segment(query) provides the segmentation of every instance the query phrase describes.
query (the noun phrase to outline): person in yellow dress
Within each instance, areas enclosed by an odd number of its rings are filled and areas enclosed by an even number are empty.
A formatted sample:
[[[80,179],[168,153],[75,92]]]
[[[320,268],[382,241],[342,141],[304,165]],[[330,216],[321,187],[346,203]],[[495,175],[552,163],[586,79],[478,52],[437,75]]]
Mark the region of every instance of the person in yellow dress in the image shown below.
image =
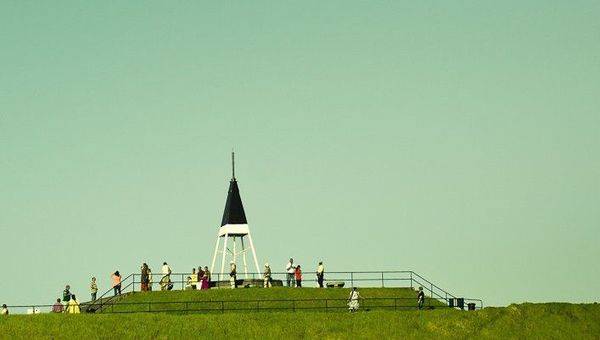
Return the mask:
[[[67,305],[67,310],[65,311],[69,314],[80,314],[80,307],[79,303],[76,299],[75,295],[71,295],[71,298]]]

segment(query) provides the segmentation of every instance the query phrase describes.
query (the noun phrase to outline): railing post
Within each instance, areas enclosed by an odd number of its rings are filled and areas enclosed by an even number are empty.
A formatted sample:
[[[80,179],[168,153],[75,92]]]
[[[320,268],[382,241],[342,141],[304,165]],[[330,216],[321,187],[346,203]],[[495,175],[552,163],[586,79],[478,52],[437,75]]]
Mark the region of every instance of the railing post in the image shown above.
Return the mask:
[[[185,288],[184,283],[184,274],[181,274],[181,278],[182,290],[186,289]]]
[[[412,273],[413,274],[411,270],[410,275],[410,279],[411,289],[414,289],[413,284],[413,277]]]
[[[433,285],[431,282],[431,289],[430,290],[431,298],[433,298]]]
[[[135,275],[137,274],[133,274],[132,277],[133,282],[132,285],[132,291],[135,292]]]
[[[385,287],[384,282],[384,274],[385,273],[381,272],[381,282],[382,286],[380,287],[384,288]]]
[[[350,272],[351,276],[351,288],[355,287],[354,286],[353,276],[353,272]]]

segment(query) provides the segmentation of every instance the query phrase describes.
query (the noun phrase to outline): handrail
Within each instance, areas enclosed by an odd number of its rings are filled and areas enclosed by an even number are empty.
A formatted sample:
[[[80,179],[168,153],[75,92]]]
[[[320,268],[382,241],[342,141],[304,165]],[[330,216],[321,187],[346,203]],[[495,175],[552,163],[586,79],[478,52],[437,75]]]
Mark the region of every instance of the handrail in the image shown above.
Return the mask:
[[[88,310],[91,306],[96,306],[99,304],[101,309],[105,303],[110,301],[117,297],[119,295],[116,295],[110,296],[106,298],[106,301],[101,300],[104,299],[106,295],[114,291],[114,287],[112,287],[95,300],[84,304]],[[121,280],[120,284],[123,286],[123,285],[127,280],[131,278],[135,278],[135,274],[131,273],[133,274],[129,274],[126,278]],[[132,279],[132,283],[134,283],[136,279]],[[128,288],[131,284],[130,282],[130,284],[125,287]],[[121,291],[125,289],[121,288]]]
[[[350,283],[350,287],[354,287],[356,283],[365,282],[368,286],[372,286],[374,282],[381,282],[380,287],[390,286],[384,283],[394,282],[410,281],[410,288],[415,288],[415,284],[423,287],[425,291],[430,297],[441,301],[448,304],[450,299],[456,299],[456,296],[441,288],[419,274],[411,270],[402,270],[398,271],[390,270],[382,271],[326,271],[325,274],[328,282],[336,281]],[[93,301],[81,303],[82,308],[94,311],[101,310],[106,306],[111,306],[120,295],[110,295],[113,291],[113,286]],[[122,294],[128,294],[127,290],[133,292],[137,291],[135,285],[140,283],[141,273],[131,273],[121,280],[121,288]],[[181,283],[181,289],[186,289],[186,277],[193,275],[190,273],[178,273],[172,272],[170,275],[172,284],[177,284]],[[250,272],[237,272],[237,280],[262,280],[264,273]],[[211,273],[211,282],[220,282],[229,281],[229,272],[224,273]],[[305,278],[303,282],[316,282],[316,277],[309,276],[316,273],[312,271],[304,271]],[[280,272],[271,272],[271,277],[282,276],[284,284],[287,271]],[[163,273],[150,273],[150,277],[164,277]],[[482,300],[477,300],[482,308],[483,304]],[[153,280],[153,284],[159,284],[158,280]],[[44,306],[35,304],[26,306]]]
[[[396,271],[389,270],[385,271],[325,271],[327,282],[343,282],[350,283],[350,287],[354,287],[356,283],[364,282],[369,286],[373,286],[373,282],[381,281],[380,287],[387,287],[386,282],[391,282],[410,281],[410,288],[415,288],[415,284],[423,287],[425,291],[432,299],[436,299],[448,305],[451,299],[456,299],[455,295],[449,293],[417,273],[411,270]],[[117,299],[123,294],[127,294],[136,291],[136,284],[141,283],[141,274],[137,273],[133,273],[126,276],[121,282],[121,295],[110,295],[113,291],[113,286],[94,301],[81,303],[82,310],[95,311],[102,311],[107,305],[112,307],[117,303]],[[176,284],[181,283],[181,289],[186,289],[187,283],[186,277],[193,275],[190,273],[170,273],[171,283]],[[244,273],[242,272],[237,274],[237,280],[253,280],[262,281],[263,277],[263,273],[254,273],[256,272]],[[220,282],[229,281],[229,273],[211,273],[211,282]],[[281,281],[285,282],[287,274],[286,270],[281,272],[271,272],[271,278],[278,276],[283,278]],[[316,276],[310,279],[308,274],[313,274],[314,272],[305,271],[306,278],[303,282],[312,282],[316,281]],[[466,299],[465,297],[464,301],[475,301],[479,302],[479,308],[483,308],[483,301],[480,299]],[[33,304],[29,304],[22,307],[43,307],[52,305]],[[163,273],[150,273],[151,277],[164,277]],[[155,285],[160,283],[156,280],[153,280]]]

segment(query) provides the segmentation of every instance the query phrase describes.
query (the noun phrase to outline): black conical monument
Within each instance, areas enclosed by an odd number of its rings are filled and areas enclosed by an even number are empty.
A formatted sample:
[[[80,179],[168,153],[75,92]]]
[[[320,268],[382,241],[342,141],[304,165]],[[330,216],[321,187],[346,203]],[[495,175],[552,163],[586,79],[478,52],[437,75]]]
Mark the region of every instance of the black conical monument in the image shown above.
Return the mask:
[[[247,275],[247,263],[246,254],[249,250],[253,257],[255,264],[257,273],[259,272],[259,268],[255,250],[250,233],[245,212],[241,198],[237,181],[235,175],[235,161],[234,154],[232,151],[232,177],[229,184],[229,188],[220,228],[219,230],[211,267],[211,272],[214,272],[214,267],[218,254],[222,255],[221,264],[221,274],[225,269],[226,257],[231,256],[231,263],[235,263],[238,255],[243,259],[244,271]],[[241,250],[242,251],[238,251],[236,246],[239,241]],[[228,248],[228,238],[232,243]],[[247,246],[244,241],[247,238],[249,242]],[[220,250],[221,239],[223,239],[223,243]]]

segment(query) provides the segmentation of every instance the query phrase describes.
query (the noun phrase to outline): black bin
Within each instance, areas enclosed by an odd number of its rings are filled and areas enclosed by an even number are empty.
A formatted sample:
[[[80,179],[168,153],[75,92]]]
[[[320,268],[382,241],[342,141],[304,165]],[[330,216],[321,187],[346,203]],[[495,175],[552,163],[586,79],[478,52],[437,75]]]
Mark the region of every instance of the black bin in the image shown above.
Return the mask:
[[[454,302],[454,298],[450,298],[449,300],[448,298],[448,307],[453,308],[455,304]]]
[[[456,306],[461,309],[464,310],[464,298],[457,298],[456,301],[457,299],[456,304]]]
[[[474,311],[475,309],[476,304],[474,303],[469,303],[468,302],[467,307],[469,311]]]

